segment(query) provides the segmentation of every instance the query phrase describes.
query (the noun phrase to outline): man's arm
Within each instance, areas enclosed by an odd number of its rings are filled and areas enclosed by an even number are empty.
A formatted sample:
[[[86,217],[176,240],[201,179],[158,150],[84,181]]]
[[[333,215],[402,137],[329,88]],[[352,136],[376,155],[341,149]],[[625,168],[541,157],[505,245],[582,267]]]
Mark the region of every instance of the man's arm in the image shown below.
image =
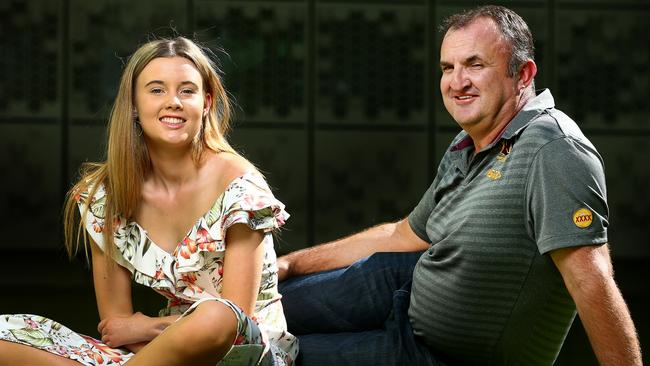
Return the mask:
[[[635,328],[628,309],[621,294],[614,280],[612,266],[607,245],[558,249],[551,252],[551,257],[561,273],[568,290],[575,302],[580,319],[586,331],[600,365],[642,365],[641,352]]]
[[[334,241],[291,253],[278,259],[279,279],[283,280],[292,276],[301,275],[349,266],[353,263],[376,252],[399,252],[420,251],[428,248],[429,244],[416,235],[411,228],[407,217],[397,222],[378,225],[356,234]]]

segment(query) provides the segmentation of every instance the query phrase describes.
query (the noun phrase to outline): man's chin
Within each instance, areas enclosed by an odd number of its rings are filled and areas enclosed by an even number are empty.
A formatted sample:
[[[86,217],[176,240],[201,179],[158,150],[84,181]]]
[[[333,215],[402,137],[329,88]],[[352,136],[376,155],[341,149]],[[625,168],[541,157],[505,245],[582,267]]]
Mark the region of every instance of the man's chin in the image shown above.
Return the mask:
[[[466,130],[468,128],[476,124],[477,120],[474,116],[462,115],[453,115],[452,117],[457,124],[462,128]]]

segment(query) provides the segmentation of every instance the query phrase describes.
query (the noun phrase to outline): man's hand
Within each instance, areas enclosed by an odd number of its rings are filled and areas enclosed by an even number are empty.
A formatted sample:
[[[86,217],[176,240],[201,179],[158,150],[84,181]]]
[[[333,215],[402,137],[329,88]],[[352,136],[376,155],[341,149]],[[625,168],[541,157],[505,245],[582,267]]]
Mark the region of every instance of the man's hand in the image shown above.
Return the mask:
[[[278,281],[283,281],[288,278],[290,277],[290,261],[285,257],[287,256],[283,256],[277,259],[278,277]]]

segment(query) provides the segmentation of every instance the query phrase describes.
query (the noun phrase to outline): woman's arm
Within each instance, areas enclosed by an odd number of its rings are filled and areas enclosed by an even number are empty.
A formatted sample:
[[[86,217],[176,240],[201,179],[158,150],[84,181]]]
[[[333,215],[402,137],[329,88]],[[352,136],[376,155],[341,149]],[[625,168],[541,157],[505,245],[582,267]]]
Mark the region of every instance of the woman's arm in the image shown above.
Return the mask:
[[[254,311],[255,302],[258,295],[261,279],[264,251],[262,243],[264,235],[261,231],[254,231],[247,226],[242,224],[236,224],[228,228],[226,235],[226,249],[224,263],[224,269],[222,287],[222,297],[231,301],[238,305],[247,315],[252,316]]]
[[[161,332],[175,320],[177,316],[159,318],[155,317],[149,317],[139,312],[134,313],[132,305],[131,290],[131,276],[128,270],[108,260],[103,251],[93,242],[91,247],[93,271],[93,278],[97,304],[101,321],[98,326],[102,341],[112,347],[125,347],[135,352]]]

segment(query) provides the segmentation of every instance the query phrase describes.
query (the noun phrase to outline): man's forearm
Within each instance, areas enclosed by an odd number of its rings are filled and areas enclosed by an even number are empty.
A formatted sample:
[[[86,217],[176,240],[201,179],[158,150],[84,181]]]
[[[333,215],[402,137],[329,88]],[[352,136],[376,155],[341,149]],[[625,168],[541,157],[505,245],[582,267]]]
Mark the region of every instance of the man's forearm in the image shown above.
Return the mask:
[[[406,218],[397,222],[382,224],[342,239],[294,252],[280,258],[278,262],[280,269],[280,279],[297,275],[301,275],[340,268],[348,266],[359,260],[377,252],[399,252],[425,250],[429,244],[413,234]]]
[[[642,365],[640,347],[635,328],[627,306],[614,280],[612,265],[607,244],[599,246],[568,247],[551,252],[551,256],[561,273],[568,290],[574,300],[580,318],[586,331],[593,349],[601,365]]]
[[[642,363],[640,347],[635,327],[626,304],[612,277],[603,280],[604,284],[600,286],[585,286],[586,293],[582,301],[576,301],[578,312],[593,349],[601,365],[641,365]]]
[[[395,223],[387,223],[370,228],[366,230],[341,239],[291,253],[281,258],[289,263],[288,276],[303,275],[323,271],[345,267],[350,265],[360,259],[368,256],[387,247],[380,244],[391,236],[395,229]]]

